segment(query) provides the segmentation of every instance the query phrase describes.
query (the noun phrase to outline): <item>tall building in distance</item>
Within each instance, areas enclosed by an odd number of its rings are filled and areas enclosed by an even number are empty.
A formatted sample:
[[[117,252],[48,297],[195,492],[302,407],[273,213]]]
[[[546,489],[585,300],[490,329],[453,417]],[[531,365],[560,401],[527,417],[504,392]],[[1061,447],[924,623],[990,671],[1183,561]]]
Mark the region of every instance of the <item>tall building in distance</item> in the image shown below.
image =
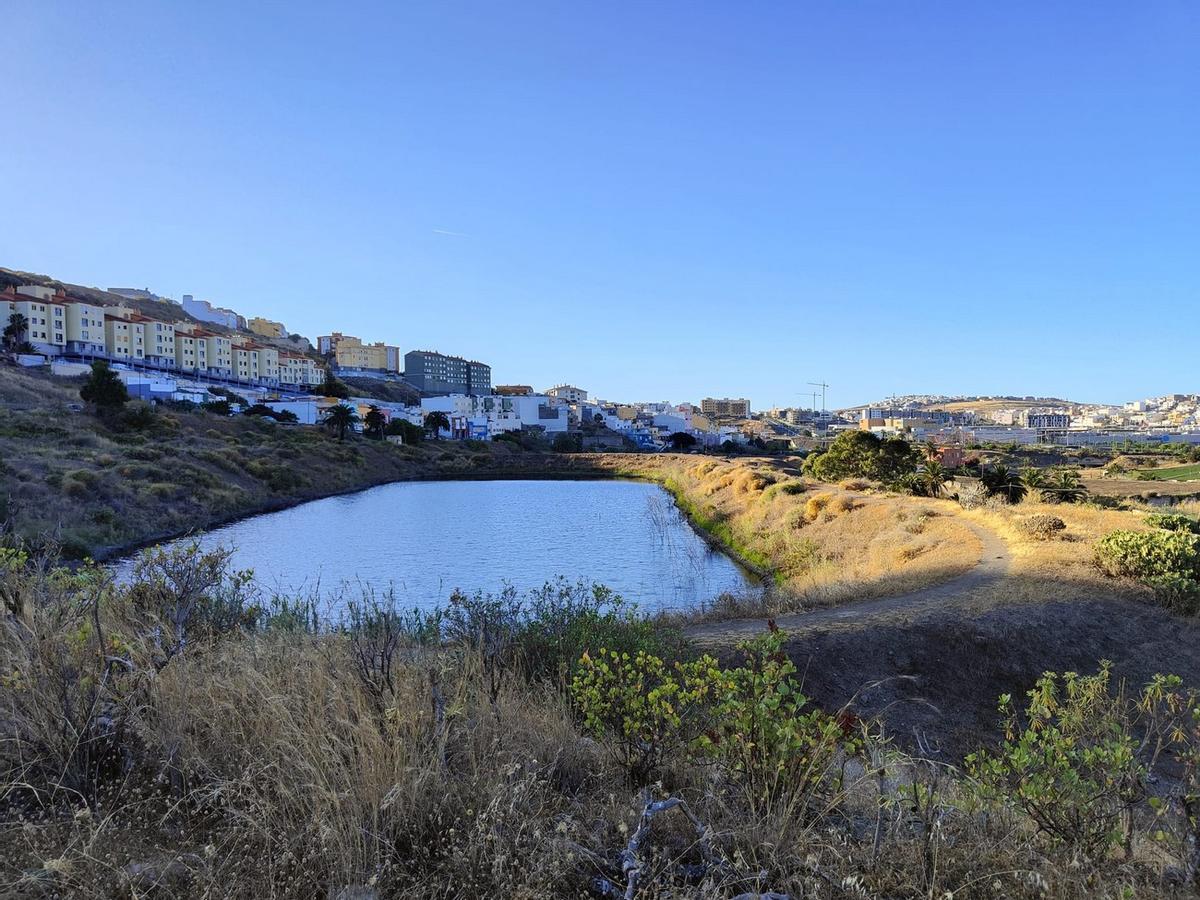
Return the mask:
[[[738,418],[745,418],[750,416],[750,400],[743,398],[734,399],[726,398],[721,399],[711,398],[704,398],[701,402],[701,412],[707,416]]]
[[[488,365],[475,361],[430,351],[410,351],[404,355],[404,379],[425,394],[452,394],[485,395],[491,393],[491,369]]]
[[[346,369],[395,373],[400,371],[400,348],[379,342],[366,345],[360,338],[333,331],[332,335],[318,336],[318,351],[323,355],[332,355],[334,365],[339,369]]]

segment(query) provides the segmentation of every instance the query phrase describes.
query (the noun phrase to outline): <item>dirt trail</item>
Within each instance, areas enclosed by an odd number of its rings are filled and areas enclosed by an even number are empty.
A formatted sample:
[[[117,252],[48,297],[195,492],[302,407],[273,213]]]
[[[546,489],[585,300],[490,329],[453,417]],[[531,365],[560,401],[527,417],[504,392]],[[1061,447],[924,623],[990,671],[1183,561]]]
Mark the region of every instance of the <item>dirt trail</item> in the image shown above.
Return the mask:
[[[897,611],[913,613],[969,601],[980,589],[991,587],[1008,574],[1011,556],[1007,544],[995,532],[974,522],[959,519],[979,539],[982,548],[980,561],[967,573],[942,584],[898,595],[861,601],[849,601],[836,606],[775,617],[776,624],[794,636],[810,628],[835,626],[841,624],[857,625],[887,617]],[[730,644],[765,630],[766,618],[751,618],[695,625],[685,630],[686,635],[701,645]]]

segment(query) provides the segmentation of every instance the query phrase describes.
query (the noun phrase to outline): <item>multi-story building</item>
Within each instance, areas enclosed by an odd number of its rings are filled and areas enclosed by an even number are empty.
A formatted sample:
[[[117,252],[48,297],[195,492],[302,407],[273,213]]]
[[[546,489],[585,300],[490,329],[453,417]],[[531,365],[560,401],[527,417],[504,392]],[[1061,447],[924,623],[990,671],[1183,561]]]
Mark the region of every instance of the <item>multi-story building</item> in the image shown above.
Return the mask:
[[[242,316],[230,309],[221,307],[215,307],[208,301],[196,301],[192,295],[183,295],[182,309],[194,318],[207,323],[220,325],[232,329],[237,329],[245,327],[245,321]]]
[[[105,307],[78,302],[68,302],[66,306],[66,353],[88,356],[104,355],[106,351],[105,340]]]
[[[311,358],[303,355],[282,351],[278,353],[279,381],[281,385],[300,387],[310,387],[322,384],[325,379],[325,370]]]
[[[176,349],[176,365],[181,371],[203,374],[208,372],[207,349],[207,342],[201,334],[193,334],[191,329],[184,326],[177,326],[175,335]]]
[[[587,401],[588,397],[588,392],[571,385],[566,384],[562,384],[549,389],[546,393],[549,397],[569,403],[578,403]]]
[[[449,356],[431,351],[409,351],[404,358],[405,380],[424,393],[433,395],[444,394],[486,395],[491,393],[491,368],[485,364],[455,356]]]
[[[351,369],[399,373],[401,361],[399,347],[378,342],[366,345],[360,338],[333,331],[332,335],[318,336],[318,350],[324,355],[332,355],[334,365],[339,369]]]
[[[263,337],[276,338],[285,338],[289,335],[285,326],[279,322],[259,317],[253,317],[247,320],[247,326],[250,331]]]
[[[1068,414],[1056,413],[1028,413],[1025,418],[1027,428],[1054,430],[1054,429],[1066,429],[1070,427],[1071,418]]]
[[[0,327],[7,327],[14,315],[23,316],[26,326],[16,338],[31,344],[37,352],[49,355],[61,354],[66,346],[65,305],[66,298],[49,288],[23,286],[14,291],[6,291],[0,298],[0,307],[4,320]]]
[[[725,398],[721,399],[711,398],[704,398],[701,402],[701,412],[706,415],[720,417],[729,417],[744,418],[750,416],[750,401],[744,398],[735,399]]]
[[[144,322],[133,319],[133,311],[119,307],[106,308],[105,321],[105,345],[107,355],[115,359],[136,362],[144,361],[146,353],[145,333]]]
[[[175,327],[173,323],[154,320],[145,317],[138,317],[143,320],[146,342],[146,359],[156,365],[175,369],[176,363]]]

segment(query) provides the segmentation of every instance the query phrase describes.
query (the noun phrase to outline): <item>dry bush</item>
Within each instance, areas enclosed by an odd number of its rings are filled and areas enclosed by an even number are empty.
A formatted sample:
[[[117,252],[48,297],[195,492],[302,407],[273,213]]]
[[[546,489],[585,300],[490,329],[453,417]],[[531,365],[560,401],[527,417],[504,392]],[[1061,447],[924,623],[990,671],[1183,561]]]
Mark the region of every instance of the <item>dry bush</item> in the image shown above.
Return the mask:
[[[859,492],[868,490],[872,487],[872,483],[868,480],[855,478],[841,480],[838,484],[839,487],[845,490]]]
[[[805,506],[805,515],[809,522],[813,522],[817,520],[834,499],[833,495],[828,493],[820,493],[807,499]]]
[[[1027,538],[1031,540],[1043,541],[1054,540],[1066,529],[1066,524],[1060,517],[1046,514],[1038,514],[1020,518],[1014,521],[1014,527]]]

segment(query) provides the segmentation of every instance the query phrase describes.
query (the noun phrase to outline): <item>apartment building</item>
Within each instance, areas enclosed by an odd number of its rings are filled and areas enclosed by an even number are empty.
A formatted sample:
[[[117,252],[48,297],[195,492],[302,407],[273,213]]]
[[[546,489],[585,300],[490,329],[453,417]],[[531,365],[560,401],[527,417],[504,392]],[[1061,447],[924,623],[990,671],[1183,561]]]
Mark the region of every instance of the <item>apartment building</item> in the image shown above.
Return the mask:
[[[400,372],[401,360],[399,347],[378,342],[367,344],[357,337],[334,332],[332,334],[318,337],[318,351],[324,355],[332,355],[334,365],[339,369],[352,369],[396,373]]]
[[[568,384],[561,384],[547,390],[546,393],[549,397],[569,403],[577,403],[586,402],[588,398],[588,392],[584,390]]]
[[[97,305],[69,301],[66,305],[66,353],[88,356],[101,355],[106,353],[105,336],[105,307]]]
[[[286,386],[297,387],[316,386],[322,384],[325,379],[324,369],[309,357],[281,350],[278,355],[279,384]]]
[[[196,301],[192,295],[184,295],[182,301],[183,310],[200,321],[224,326],[233,329],[245,327],[245,321],[243,317],[231,309],[220,307],[215,307],[208,301]]]
[[[206,374],[208,370],[207,343],[204,337],[193,333],[185,326],[176,327],[175,339],[176,345],[176,365],[181,371],[199,374]]]
[[[404,368],[405,380],[424,393],[433,395],[444,394],[485,395],[491,394],[491,370],[489,366],[480,362],[430,351],[410,351],[404,355]]]
[[[260,317],[253,317],[247,320],[247,328],[254,333],[263,337],[274,338],[287,338],[288,334],[287,329],[282,323]]]
[[[109,308],[105,314],[105,345],[107,355],[120,361],[141,362],[145,360],[145,333],[144,322],[128,318],[113,310],[119,310],[131,316],[131,311],[118,308]]]
[[[746,418],[750,415],[750,403],[748,399],[742,398],[736,399],[724,398],[720,399],[712,398],[704,398],[701,402],[701,412],[707,416]]]

